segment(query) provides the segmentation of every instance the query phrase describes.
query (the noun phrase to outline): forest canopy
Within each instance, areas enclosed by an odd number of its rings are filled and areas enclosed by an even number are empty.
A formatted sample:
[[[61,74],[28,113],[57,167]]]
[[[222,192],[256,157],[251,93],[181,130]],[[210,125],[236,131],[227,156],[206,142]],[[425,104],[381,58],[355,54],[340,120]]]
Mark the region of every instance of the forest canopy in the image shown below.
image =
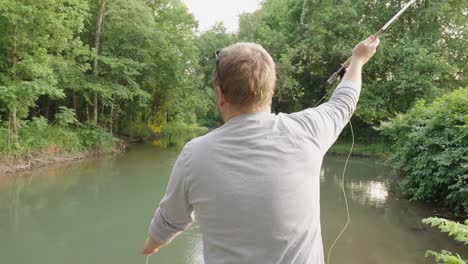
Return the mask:
[[[273,105],[273,112],[290,112],[313,106],[333,87],[326,84],[327,79],[348,56],[356,43],[377,30],[404,5],[406,1],[264,0],[257,12],[240,14],[238,32],[230,33],[220,22],[205,32],[199,32],[196,20],[181,0],[47,0],[43,1],[23,0],[0,0],[0,103],[1,137],[8,137],[8,149],[21,148],[21,130],[36,118],[42,118],[51,124],[56,124],[56,114],[70,110],[78,124],[99,126],[114,135],[137,136],[161,130],[173,123],[212,127],[221,123],[217,115],[211,77],[214,65],[213,51],[239,41],[250,41],[260,43],[270,52],[277,64],[278,80]],[[382,38],[382,44],[375,57],[365,68],[362,96],[355,117],[356,127],[363,137],[370,139],[381,136],[372,128],[409,110],[420,98],[430,102],[444,94],[467,85],[465,75],[467,65],[466,24],[467,7],[463,0],[436,1],[418,0]]]

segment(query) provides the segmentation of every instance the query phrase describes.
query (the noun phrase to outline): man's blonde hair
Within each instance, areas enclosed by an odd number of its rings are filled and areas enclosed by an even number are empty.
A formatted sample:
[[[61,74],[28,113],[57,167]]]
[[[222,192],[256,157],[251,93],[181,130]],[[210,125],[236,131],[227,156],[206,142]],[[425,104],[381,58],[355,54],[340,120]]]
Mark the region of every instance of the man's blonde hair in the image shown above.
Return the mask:
[[[219,52],[217,59],[217,65],[213,75],[213,85],[220,86],[228,103],[244,108],[248,108],[267,104],[271,104],[271,102],[274,92],[276,77],[275,63],[270,55],[261,45],[253,43],[244,43],[240,42],[223,49]]]

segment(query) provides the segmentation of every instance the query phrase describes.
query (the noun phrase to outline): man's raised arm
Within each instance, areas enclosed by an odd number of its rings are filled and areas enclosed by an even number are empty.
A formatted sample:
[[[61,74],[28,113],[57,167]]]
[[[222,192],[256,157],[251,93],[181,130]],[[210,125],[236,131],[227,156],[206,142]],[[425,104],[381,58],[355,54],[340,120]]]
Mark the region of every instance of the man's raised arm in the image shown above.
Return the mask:
[[[350,64],[340,83],[335,90],[329,101],[315,108],[310,108],[292,115],[299,120],[302,124],[312,135],[323,154],[331,147],[336,140],[343,129],[349,121],[353,113],[356,108],[360,93],[362,81],[362,68],[375,53],[380,41],[376,36],[372,36],[356,45],[353,51]]]

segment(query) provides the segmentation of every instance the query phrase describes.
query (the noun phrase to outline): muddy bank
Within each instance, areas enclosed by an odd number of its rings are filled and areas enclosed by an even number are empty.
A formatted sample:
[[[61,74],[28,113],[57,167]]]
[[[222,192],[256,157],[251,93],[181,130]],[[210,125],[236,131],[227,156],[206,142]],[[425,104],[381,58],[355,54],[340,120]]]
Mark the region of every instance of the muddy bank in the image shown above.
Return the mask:
[[[113,150],[107,151],[99,150],[95,150],[69,153],[67,152],[45,150],[43,151],[37,151],[25,154],[12,154],[0,153],[0,176],[11,173],[29,171],[49,165],[71,162],[86,159],[93,158],[105,155],[110,155],[119,153],[126,149],[129,143],[126,141],[120,141]]]

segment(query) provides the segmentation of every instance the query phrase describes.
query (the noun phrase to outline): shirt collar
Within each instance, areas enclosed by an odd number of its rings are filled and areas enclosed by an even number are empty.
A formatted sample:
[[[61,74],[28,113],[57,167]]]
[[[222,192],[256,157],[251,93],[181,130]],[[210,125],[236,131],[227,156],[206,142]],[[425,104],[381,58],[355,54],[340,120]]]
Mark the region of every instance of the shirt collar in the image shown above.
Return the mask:
[[[228,120],[225,124],[225,125],[233,123],[237,123],[242,121],[244,120],[251,119],[253,120],[258,119],[271,115],[271,113],[269,112],[251,112],[249,113],[241,114],[234,117]]]

